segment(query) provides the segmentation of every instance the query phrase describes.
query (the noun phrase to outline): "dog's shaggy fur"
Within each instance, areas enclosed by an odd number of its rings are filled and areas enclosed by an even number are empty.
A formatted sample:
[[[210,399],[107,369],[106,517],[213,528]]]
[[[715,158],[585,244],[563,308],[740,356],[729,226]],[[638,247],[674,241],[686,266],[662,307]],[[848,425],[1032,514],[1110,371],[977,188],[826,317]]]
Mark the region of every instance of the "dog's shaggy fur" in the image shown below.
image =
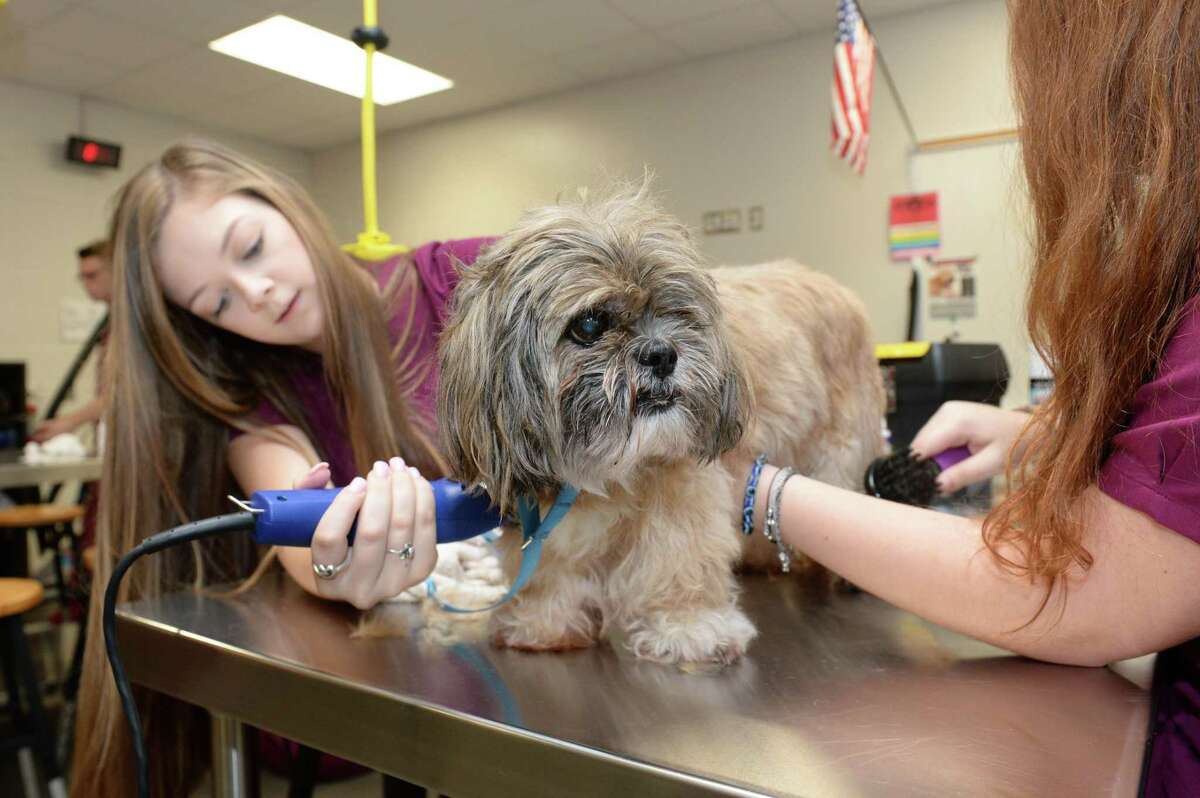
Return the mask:
[[[747,541],[740,535],[740,506],[748,467],[759,452],[823,481],[856,489],[869,461],[881,451],[882,389],[863,306],[837,282],[788,260],[751,267],[706,269],[684,226],[658,209],[643,188],[603,199],[538,208],[464,270],[440,347],[440,430],[455,477],[485,486],[507,511],[521,495],[537,496],[545,511],[563,481],[583,490],[578,501],[544,546],[541,567],[526,588],[493,616],[493,638],[500,645],[532,650],[557,650],[587,646],[614,630],[639,657],[668,662],[733,662],[757,633],[737,605],[736,562],[765,566],[776,563],[775,548],[759,534]],[[513,576],[519,562],[518,535],[506,535],[505,569]]]

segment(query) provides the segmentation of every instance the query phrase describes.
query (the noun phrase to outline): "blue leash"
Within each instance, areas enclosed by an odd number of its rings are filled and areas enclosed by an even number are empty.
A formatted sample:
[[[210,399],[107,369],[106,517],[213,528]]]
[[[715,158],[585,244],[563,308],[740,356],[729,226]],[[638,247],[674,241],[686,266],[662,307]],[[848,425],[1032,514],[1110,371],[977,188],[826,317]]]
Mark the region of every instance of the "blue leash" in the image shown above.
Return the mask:
[[[432,579],[427,581],[427,595],[445,611],[464,614],[492,610],[508,601],[525,586],[536,570],[540,559],[542,544],[570,509],[579,495],[579,490],[569,485],[562,485],[545,519],[541,519],[537,503],[524,497],[518,500],[518,508],[523,531],[522,560],[518,574],[506,594],[493,604],[477,609],[463,609],[445,603],[436,595],[436,586]]]

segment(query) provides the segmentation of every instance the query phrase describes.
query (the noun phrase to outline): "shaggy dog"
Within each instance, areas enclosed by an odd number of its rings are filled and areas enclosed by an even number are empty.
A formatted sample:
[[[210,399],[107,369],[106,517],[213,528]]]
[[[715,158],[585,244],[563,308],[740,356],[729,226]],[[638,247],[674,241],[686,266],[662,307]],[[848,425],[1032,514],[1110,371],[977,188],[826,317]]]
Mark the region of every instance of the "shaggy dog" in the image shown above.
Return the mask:
[[[440,345],[439,419],[453,476],[470,484],[483,484],[507,512],[521,496],[537,497],[544,513],[563,482],[581,489],[579,500],[546,542],[537,574],[515,598],[492,614],[492,637],[499,645],[529,650],[560,650],[587,646],[616,631],[637,656],[664,662],[734,662],[757,632],[739,608],[734,568],[740,559],[757,568],[778,563],[776,548],[760,534],[742,538],[740,510],[749,467],[759,453],[825,482],[857,489],[867,464],[882,450],[883,393],[863,305],[835,281],[789,260],[749,267],[706,269],[685,227],[656,207],[643,187],[601,199],[535,209],[463,273]],[[520,535],[503,536],[505,568],[511,578],[517,571]],[[824,575],[821,568],[797,556],[798,570]]]

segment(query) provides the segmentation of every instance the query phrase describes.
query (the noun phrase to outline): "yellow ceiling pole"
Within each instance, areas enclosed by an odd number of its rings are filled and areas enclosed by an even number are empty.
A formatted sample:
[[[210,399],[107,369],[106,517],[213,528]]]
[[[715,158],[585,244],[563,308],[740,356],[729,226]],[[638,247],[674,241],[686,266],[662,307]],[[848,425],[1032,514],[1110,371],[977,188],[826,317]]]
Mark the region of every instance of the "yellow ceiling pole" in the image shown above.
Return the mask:
[[[359,234],[355,243],[344,245],[343,249],[361,260],[380,261],[409,250],[404,246],[391,243],[390,236],[378,229],[376,182],[376,153],[372,63],[375,51],[385,49],[389,41],[386,35],[378,26],[377,11],[377,0],[364,0],[364,24],[352,31],[352,40],[365,51],[365,83],[361,111],[362,173],[364,216],[364,231]]]

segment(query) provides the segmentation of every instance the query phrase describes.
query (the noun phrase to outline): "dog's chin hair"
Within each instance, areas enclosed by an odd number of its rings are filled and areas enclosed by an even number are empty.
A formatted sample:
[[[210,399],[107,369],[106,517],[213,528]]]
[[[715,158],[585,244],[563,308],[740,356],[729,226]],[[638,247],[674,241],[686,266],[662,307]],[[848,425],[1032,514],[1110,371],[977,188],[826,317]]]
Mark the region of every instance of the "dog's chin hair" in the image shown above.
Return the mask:
[[[566,468],[564,476],[569,483],[585,491],[608,498],[610,489],[617,485],[626,492],[633,492],[642,465],[664,461],[675,461],[693,457],[695,441],[691,414],[680,404],[667,411],[651,416],[635,417],[629,436],[614,450],[599,454],[592,449],[580,455],[579,462],[588,464],[588,468]]]

